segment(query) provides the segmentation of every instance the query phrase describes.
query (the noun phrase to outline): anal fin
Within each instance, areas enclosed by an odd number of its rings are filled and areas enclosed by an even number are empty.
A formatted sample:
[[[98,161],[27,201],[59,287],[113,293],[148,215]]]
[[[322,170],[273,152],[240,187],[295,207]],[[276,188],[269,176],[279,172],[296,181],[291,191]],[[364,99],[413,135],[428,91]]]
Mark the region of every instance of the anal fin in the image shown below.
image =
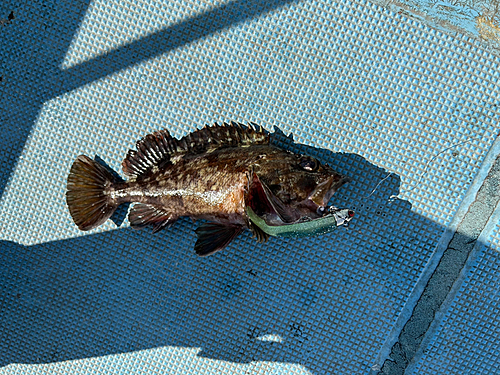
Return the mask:
[[[239,225],[226,225],[215,223],[206,223],[197,228],[195,231],[198,237],[194,249],[199,256],[207,256],[228,246],[231,241],[240,234],[243,229],[243,227]]]
[[[147,204],[138,203],[134,205],[129,213],[128,217],[131,227],[135,229],[139,229],[148,226],[152,226],[153,230],[153,234],[173,224],[177,219],[177,217],[172,215],[163,208]]]

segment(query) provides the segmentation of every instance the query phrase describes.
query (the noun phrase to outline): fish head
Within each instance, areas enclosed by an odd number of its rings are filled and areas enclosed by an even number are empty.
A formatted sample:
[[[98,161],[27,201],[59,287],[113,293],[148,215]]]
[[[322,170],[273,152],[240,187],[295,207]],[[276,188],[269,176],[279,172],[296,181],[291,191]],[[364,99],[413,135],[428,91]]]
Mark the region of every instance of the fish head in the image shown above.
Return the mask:
[[[336,172],[328,165],[320,162],[311,156],[293,154],[289,153],[279,165],[276,164],[267,168],[261,168],[259,175],[253,178],[255,186],[260,183],[264,192],[264,199],[269,205],[270,209],[261,209],[266,215],[266,222],[275,224],[295,222],[301,220],[311,220],[323,217],[329,213],[328,201],[341,186],[350,180]]]

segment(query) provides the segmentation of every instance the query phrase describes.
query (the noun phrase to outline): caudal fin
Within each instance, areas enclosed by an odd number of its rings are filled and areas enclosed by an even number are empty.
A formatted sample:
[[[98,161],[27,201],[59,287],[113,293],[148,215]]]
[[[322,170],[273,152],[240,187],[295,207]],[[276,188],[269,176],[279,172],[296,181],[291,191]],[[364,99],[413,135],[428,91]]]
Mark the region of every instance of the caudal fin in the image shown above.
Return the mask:
[[[84,155],[79,155],[71,167],[67,182],[67,188],[66,199],[69,210],[73,220],[80,230],[90,230],[104,223],[115,211],[119,204],[114,201],[109,194],[109,187],[114,183],[120,182],[109,169],[95,161]]]

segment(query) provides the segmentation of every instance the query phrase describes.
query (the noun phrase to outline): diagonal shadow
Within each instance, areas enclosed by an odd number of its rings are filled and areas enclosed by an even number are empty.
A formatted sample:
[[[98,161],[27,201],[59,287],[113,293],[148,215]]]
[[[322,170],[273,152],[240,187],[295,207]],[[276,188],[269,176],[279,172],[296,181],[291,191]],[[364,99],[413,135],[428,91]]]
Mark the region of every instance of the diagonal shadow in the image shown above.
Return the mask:
[[[63,72],[65,85],[61,88],[60,94],[64,93],[102,78],[108,75],[158,56],[227,28],[272,11],[289,3],[295,2],[299,0],[236,0],[182,21],[169,27],[102,55],[71,68]]]
[[[337,373],[337,358],[331,355],[333,348],[356,346],[362,352],[367,338],[362,334],[363,320],[369,320],[385,334],[390,330],[398,312],[395,303],[403,285],[409,282],[408,264],[411,260],[414,282],[426,261],[443,228],[411,211],[411,205],[403,200],[395,200],[388,208],[379,205],[391,195],[399,192],[399,178],[393,175],[374,195],[368,196],[373,186],[369,183],[384,176],[385,172],[356,154],[338,153],[293,143],[277,130],[273,142],[285,148],[314,155],[355,180],[334,196],[336,206],[356,208],[357,215],[350,229],[301,240],[273,238],[268,244],[258,245],[247,233],[240,237],[226,250],[208,258],[198,258],[192,249],[195,240],[193,223],[183,219],[167,231],[154,236],[147,231],[134,231],[128,228],[32,246],[24,246],[10,242],[1,242],[0,277],[2,281],[0,315],[0,367],[14,362],[36,364],[96,357],[166,346],[201,348],[198,356],[240,363],[262,361],[301,364],[314,374]],[[261,340],[264,335],[276,335],[282,339],[277,341]],[[368,338],[382,343],[386,337],[375,337],[370,332]],[[405,257],[414,252],[420,254],[417,261]],[[382,221],[384,225],[374,225],[374,220]]]
[[[14,1],[2,4],[0,10],[0,18],[6,18],[12,11],[15,17],[13,21],[0,28],[1,35],[0,54],[2,58],[0,89],[0,166],[0,197],[2,196],[7,182],[42,107],[47,101],[121,70],[155,57],[195,41],[219,31],[261,15],[298,0],[235,0],[175,24],[169,27],[66,70],[60,68],[72,39],[88,8],[90,0],[83,0],[76,5],[71,0],[54,3],[38,1],[21,6]]]
[[[8,180],[43,105],[60,93],[62,75],[59,66],[63,61],[75,33],[88,8],[90,0],[79,1],[77,6],[71,1],[58,1],[56,6],[53,2],[37,1],[19,3],[14,0],[0,3],[0,19],[12,12],[15,18],[11,22],[0,27],[0,75],[2,79],[0,83],[0,166],[0,197],[2,196]]]

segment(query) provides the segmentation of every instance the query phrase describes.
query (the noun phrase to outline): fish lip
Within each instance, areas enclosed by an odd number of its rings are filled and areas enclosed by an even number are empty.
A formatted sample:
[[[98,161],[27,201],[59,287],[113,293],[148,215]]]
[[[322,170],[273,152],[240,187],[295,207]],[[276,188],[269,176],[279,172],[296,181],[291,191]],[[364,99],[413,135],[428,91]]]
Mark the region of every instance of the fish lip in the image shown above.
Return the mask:
[[[327,207],[328,203],[331,198],[340,187],[347,183],[351,181],[351,179],[347,177],[342,177],[336,180],[334,175],[332,175],[325,181],[317,186],[313,193],[308,198],[319,207]]]
[[[331,194],[332,186],[334,181],[334,177],[330,176],[327,180],[317,185],[317,186],[309,197],[310,200],[319,207],[323,207],[327,206],[328,201],[331,196],[333,192]]]

